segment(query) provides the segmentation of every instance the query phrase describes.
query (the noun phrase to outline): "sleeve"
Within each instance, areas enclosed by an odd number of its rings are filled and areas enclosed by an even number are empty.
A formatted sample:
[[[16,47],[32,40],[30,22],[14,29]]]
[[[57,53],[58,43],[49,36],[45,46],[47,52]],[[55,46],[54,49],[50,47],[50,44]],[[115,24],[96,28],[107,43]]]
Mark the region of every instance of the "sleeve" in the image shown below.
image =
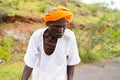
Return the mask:
[[[25,64],[30,67],[33,68],[35,64],[37,57],[38,52],[39,54],[37,47],[36,36],[35,32],[31,37],[29,41],[28,45],[25,56],[24,57]]]
[[[81,62],[79,55],[78,49],[76,41],[75,35],[73,35],[71,43],[69,50],[68,61],[67,65],[74,65],[79,64],[80,60]]]

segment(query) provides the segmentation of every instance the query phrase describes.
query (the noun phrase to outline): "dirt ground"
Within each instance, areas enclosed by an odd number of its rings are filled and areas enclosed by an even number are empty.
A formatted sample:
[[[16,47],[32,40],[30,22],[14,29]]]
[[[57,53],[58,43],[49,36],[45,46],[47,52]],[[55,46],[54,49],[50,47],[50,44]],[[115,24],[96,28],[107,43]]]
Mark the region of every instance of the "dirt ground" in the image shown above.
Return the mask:
[[[78,66],[76,66],[75,73],[75,79],[73,80],[120,80],[120,57],[118,57],[116,58],[102,62],[98,62],[90,64],[82,64]]]

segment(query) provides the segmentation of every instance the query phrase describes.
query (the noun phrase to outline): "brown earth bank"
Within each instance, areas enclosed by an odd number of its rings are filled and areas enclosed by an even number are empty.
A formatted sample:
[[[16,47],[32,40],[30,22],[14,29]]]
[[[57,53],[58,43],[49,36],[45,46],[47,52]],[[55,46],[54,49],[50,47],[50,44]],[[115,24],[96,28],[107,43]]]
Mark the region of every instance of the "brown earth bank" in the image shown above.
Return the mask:
[[[45,22],[43,17],[36,17],[24,16],[16,15],[12,16],[8,16],[8,14],[0,14],[0,24],[5,22],[6,23],[15,23],[17,21],[31,24],[34,23],[39,23],[43,24]],[[68,25],[68,28],[72,29],[76,28],[74,27],[77,26],[81,29],[85,29],[83,28],[87,27],[87,25],[83,23],[79,23],[71,21]]]
[[[6,14],[0,14],[0,23],[6,22],[7,23],[13,23],[17,21],[29,23],[39,22],[42,23],[44,22],[44,18],[40,17],[35,17],[23,16],[17,15],[13,16],[9,16]]]
[[[16,22],[14,23],[4,23],[0,24],[0,41],[2,41],[3,43],[5,37],[6,38],[11,37],[13,41],[14,42],[10,44],[12,44],[11,51],[12,55],[11,59],[12,57],[12,61],[17,59],[15,57],[16,55],[18,59],[18,55],[20,59],[22,58],[24,53],[25,53],[28,43],[30,37],[35,30],[44,26],[43,24],[39,23],[31,23],[33,24],[20,22]],[[5,62],[4,61],[4,59],[3,61],[0,57],[0,64]]]
[[[21,39],[23,38],[24,40],[26,34],[27,37],[26,38],[30,37],[32,33],[37,29],[43,27],[43,25],[41,25],[40,23],[32,23],[32,24],[29,24],[29,23],[15,22],[15,23],[4,23],[4,24],[0,24],[0,38],[6,37],[5,36],[8,36],[10,35],[13,36],[13,39],[16,36],[16,38],[18,38],[18,41],[21,36]],[[23,34],[24,36],[22,37]],[[18,38],[19,37],[19,38]]]
[[[98,62],[86,64],[83,64],[76,66],[75,73],[75,79],[73,80],[120,80],[120,57],[118,57],[113,59],[112,59],[104,61],[105,62]]]

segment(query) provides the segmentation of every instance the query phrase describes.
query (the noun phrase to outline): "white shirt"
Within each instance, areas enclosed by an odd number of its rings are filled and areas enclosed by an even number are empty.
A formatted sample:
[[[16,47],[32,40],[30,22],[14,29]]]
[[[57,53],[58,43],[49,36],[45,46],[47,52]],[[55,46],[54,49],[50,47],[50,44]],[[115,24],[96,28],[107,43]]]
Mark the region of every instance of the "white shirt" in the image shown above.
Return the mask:
[[[30,39],[27,50],[26,54],[24,58],[25,64],[30,67],[33,68],[32,76],[32,80],[67,80],[67,65],[75,65],[79,63],[80,62],[79,53],[78,55],[78,50],[75,37],[74,33],[71,31],[72,30],[66,29],[64,34],[63,37],[58,39],[55,50],[54,51],[51,55],[47,55],[44,50],[43,43],[43,35],[44,31],[48,28],[43,28],[45,29],[39,29],[33,33],[33,34]]]

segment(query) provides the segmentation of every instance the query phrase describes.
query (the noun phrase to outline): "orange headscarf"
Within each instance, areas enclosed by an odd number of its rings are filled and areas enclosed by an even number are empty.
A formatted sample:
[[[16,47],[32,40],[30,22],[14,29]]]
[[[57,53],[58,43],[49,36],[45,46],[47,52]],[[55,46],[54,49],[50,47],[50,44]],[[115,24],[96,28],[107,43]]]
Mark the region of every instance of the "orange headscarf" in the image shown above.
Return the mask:
[[[62,7],[59,7],[55,8],[47,12],[49,13],[45,14],[45,22],[54,21],[58,20],[62,18],[66,19],[68,22],[70,21],[73,15],[70,11],[71,10],[66,9],[68,8]]]

